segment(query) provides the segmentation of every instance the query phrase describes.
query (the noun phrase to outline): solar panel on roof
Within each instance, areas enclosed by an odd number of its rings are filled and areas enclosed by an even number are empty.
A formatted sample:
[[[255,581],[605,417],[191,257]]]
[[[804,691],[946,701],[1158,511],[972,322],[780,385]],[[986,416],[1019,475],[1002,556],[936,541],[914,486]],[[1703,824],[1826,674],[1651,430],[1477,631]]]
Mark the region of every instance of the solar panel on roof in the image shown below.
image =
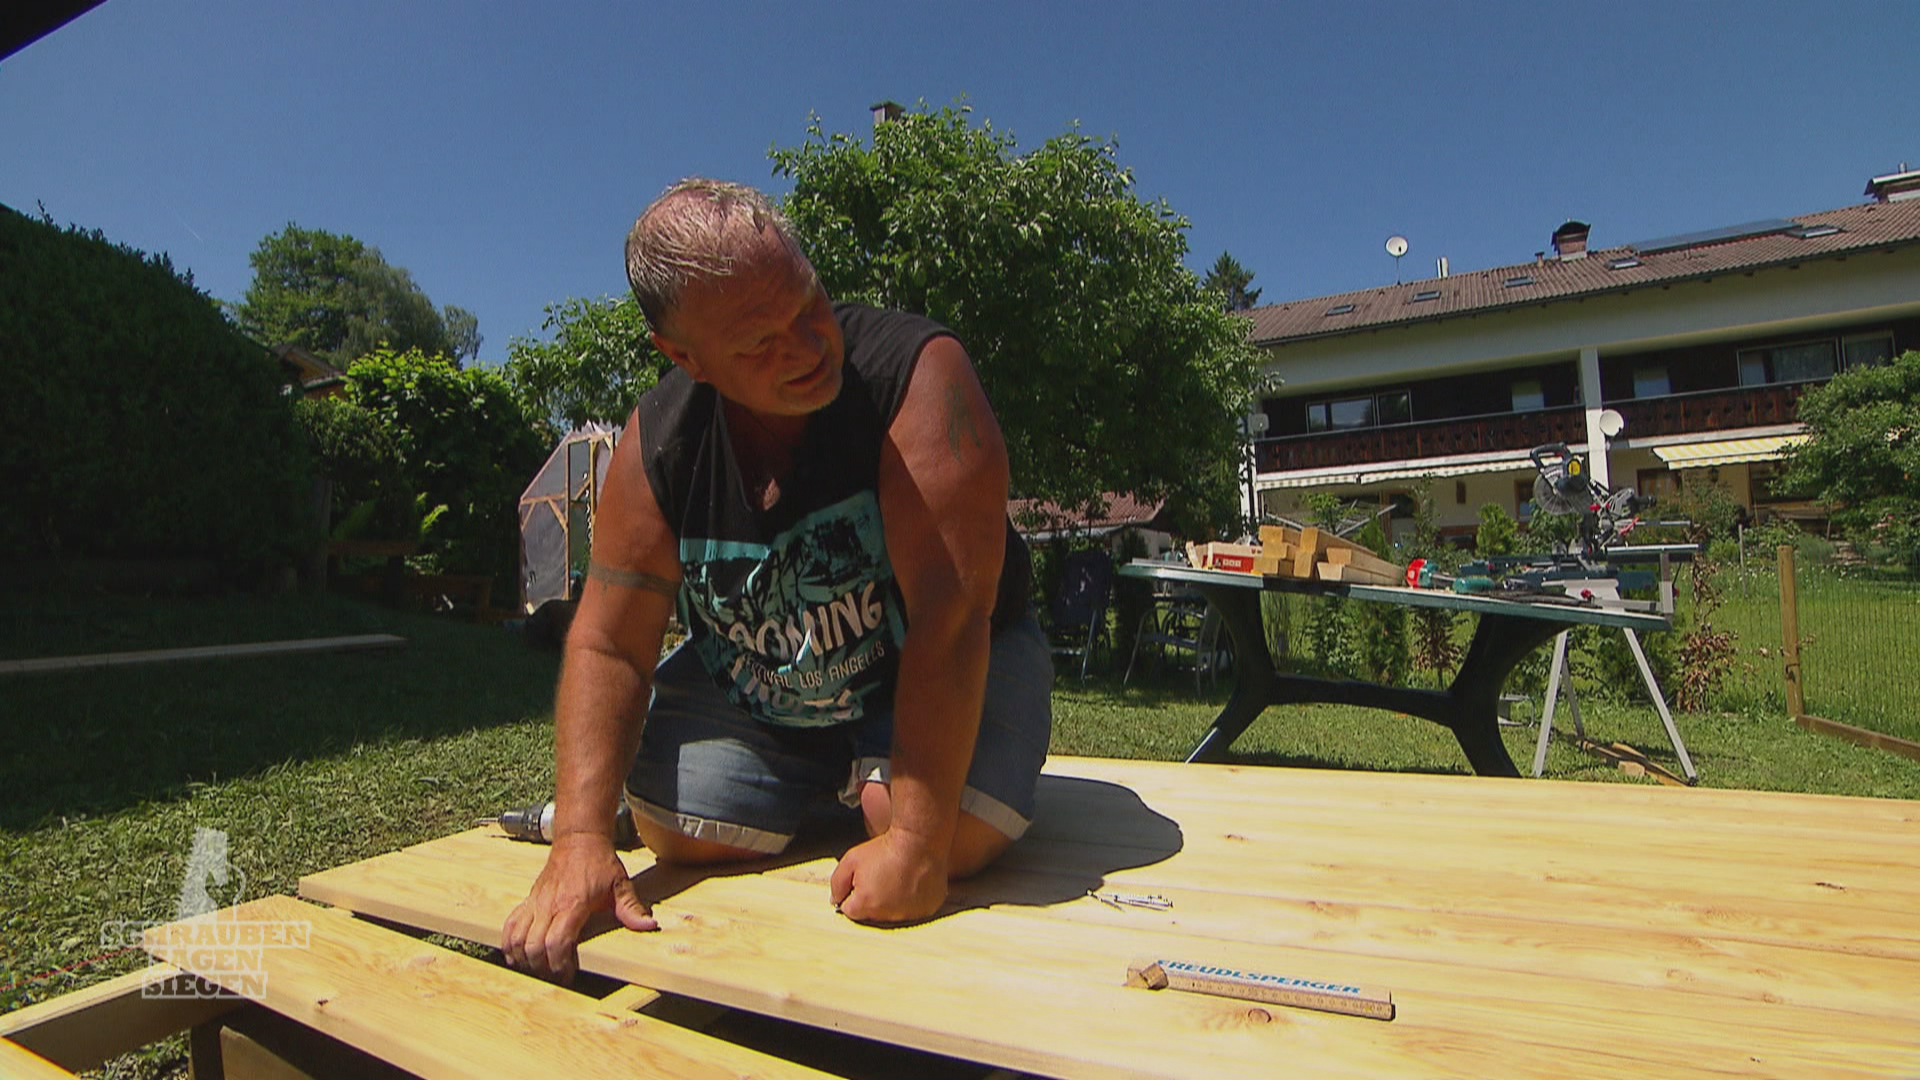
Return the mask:
[[[1818,224],[1803,225],[1787,230],[1788,235],[1803,239],[1809,239],[1833,235],[1846,231],[1841,227],[1836,225],[1822,223]]]
[[[1644,255],[1785,232],[1798,227],[1798,223],[1787,219],[1768,219],[1760,221],[1672,236],[1628,244],[1628,248],[1638,254]]]

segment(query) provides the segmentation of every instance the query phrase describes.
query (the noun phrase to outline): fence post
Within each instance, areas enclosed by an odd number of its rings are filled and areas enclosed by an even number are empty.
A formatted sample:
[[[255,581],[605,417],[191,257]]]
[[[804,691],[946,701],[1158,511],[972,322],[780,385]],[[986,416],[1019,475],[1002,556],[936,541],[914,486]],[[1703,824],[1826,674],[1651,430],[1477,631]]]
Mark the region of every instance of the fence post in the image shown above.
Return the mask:
[[[1780,545],[1777,551],[1781,604],[1781,618],[1786,699],[1790,716],[1796,719],[1805,715],[1797,605],[1797,591],[1794,552],[1792,545]]]

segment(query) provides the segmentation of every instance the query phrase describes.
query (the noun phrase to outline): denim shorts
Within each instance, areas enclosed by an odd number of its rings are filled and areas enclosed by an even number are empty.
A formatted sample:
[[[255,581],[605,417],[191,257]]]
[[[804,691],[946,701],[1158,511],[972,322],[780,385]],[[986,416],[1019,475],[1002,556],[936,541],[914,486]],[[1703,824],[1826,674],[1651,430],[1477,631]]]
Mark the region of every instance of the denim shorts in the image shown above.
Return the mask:
[[[626,797],[634,813],[691,837],[765,854],[782,852],[814,805],[836,798],[844,805],[857,808],[864,782],[888,782],[893,723],[891,708],[851,723],[822,728],[781,728],[757,722],[732,704],[711,679],[693,650],[683,643],[658,665],[639,752],[626,781]],[[1045,636],[1031,613],[999,632],[992,641],[984,710],[960,808],[1016,840],[1030,824],[1038,776],[1048,751],[1051,729],[1052,658]]]

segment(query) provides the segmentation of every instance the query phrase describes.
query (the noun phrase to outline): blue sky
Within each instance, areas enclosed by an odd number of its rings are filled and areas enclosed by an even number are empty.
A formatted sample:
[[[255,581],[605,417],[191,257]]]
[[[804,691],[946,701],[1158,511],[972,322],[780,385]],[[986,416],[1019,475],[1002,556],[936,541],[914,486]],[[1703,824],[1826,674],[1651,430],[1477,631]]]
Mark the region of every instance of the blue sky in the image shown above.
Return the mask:
[[[356,235],[411,272],[434,300],[478,314],[485,361],[503,360],[510,337],[537,333],[547,303],[622,292],[621,240],[640,208],[675,178],[704,173],[779,189],[765,152],[801,141],[811,112],[831,131],[867,132],[873,101],[949,103],[960,97],[1028,148],[1078,122],[1088,134],[1115,137],[1144,197],[1166,199],[1191,221],[1189,266],[1201,273],[1223,249],[1254,270],[1267,303],[1389,283],[1397,271],[1382,242],[1396,232],[1412,241],[1400,276],[1429,276],[1439,255],[1457,272],[1527,260],[1569,215],[1593,222],[1595,246],[1858,203],[1867,178],[1920,160],[1920,115],[1900,51],[1920,39],[1920,3],[1376,3],[1316,4],[969,2],[691,4],[484,0],[112,0],[0,64],[0,202],[169,255],[215,297],[238,299],[251,277],[247,257],[262,236],[291,222]]]

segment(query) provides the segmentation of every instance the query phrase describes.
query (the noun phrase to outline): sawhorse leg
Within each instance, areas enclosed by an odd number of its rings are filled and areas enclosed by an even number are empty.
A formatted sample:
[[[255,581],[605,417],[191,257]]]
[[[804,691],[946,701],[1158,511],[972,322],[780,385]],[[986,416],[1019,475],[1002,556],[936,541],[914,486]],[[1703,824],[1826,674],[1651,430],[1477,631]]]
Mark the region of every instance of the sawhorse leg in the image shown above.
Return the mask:
[[[1549,681],[1533,765],[1533,775],[1537,778],[1543,774],[1545,758],[1552,731],[1552,722],[1559,693],[1564,682],[1569,708],[1574,718],[1576,735],[1585,740],[1584,723],[1571,677],[1568,658],[1569,631],[1562,631],[1556,636]]]
[[[1658,685],[1636,633],[1631,628],[1622,628],[1635,658],[1645,686],[1661,718],[1689,783],[1697,781],[1697,772],[1684,745],[1668,706]]]

